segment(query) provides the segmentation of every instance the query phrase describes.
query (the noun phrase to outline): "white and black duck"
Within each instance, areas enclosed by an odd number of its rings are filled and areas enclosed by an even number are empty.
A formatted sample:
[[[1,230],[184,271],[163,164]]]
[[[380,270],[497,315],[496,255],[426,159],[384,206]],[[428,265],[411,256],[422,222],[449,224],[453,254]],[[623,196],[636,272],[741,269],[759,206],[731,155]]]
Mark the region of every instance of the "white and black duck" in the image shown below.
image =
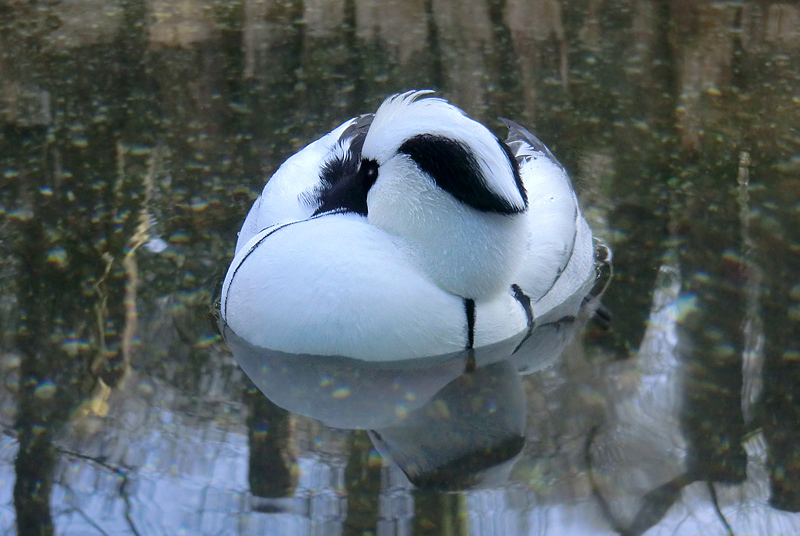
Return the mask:
[[[442,98],[425,97],[426,92],[408,92],[387,98],[375,113],[351,119],[288,159],[269,180],[248,214],[238,238],[235,255],[224,281],[220,302],[221,317],[229,329],[251,344],[289,353],[347,357],[371,361],[391,361],[452,353],[513,339],[516,349],[535,322],[566,301],[573,301],[575,313],[596,277],[592,233],[582,215],[566,172],[540,140],[518,124],[505,120],[509,132],[505,142]]]

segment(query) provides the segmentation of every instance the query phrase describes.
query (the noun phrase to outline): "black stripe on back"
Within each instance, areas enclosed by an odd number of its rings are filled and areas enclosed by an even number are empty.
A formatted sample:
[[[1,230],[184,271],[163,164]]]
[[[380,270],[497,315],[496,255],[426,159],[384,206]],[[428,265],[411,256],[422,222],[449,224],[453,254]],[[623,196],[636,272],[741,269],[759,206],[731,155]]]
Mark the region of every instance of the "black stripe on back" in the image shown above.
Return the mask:
[[[524,293],[519,285],[515,284],[512,284],[511,288],[514,294],[514,298],[521,304],[526,314],[527,320],[527,325],[529,328],[533,326],[534,320],[531,305],[530,297],[525,294]]]
[[[535,327],[536,327],[535,320],[532,309],[530,297],[526,295],[518,284],[512,284],[511,287],[515,298],[523,308],[525,312],[527,320],[527,325],[528,329],[526,334],[512,352],[512,355],[516,353],[532,335]]]
[[[454,139],[431,134],[420,134],[405,141],[400,147],[398,152],[409,156],[421,170],[428,174],[438,186],[465,204],[480,211],[504,214],[515,214],[525,210],[513,206],[508,200],[503,198],[488,188],[479,163],[474,152],[468,146]],[[516,161],[507,146],[503,149],[509,157],[521,195],[526,200]]]
[[[464,299],[465,311],[467,322],[468,339],[466,349],[472,349],[474,345],[475,321],[476,316],[475,313],[475,301],[472,299]]]

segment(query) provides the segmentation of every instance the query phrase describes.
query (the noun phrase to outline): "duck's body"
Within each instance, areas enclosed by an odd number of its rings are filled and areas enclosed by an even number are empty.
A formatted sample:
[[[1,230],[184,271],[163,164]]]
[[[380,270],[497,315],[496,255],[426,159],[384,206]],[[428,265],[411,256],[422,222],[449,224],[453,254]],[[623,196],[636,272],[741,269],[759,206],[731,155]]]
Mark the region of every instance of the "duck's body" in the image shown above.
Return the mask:
[[[235,333],[252,344],[291,353],[343,356],[372,361],[390,361],[449,353],[484,346],[524,333],[534,321],[583,287],[594,275],[592,234],[580,212],[566,172],[539,140],[517,124],[506,122],[510,135],[504,143],[443,99],[418,99],[421,93],[408,93],[389,98],[375,113],[350,120],[288,159],[269,181],[245,220],[222,290],[220,315]]]

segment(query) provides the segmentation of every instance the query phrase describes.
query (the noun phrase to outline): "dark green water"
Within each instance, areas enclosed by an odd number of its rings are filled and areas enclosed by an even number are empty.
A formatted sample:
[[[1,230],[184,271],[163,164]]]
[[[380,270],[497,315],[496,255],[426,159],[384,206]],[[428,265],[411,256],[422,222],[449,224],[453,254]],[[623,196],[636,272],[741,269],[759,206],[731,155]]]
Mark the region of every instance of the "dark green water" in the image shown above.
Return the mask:
[[[800,5],[767,2],[427,0],[392,2],[357,0],[312,1],[0,0],[0,378],[0,534],[488,534],[794,534],[800,528],[800,165]],[[412,488],[397,468],[381,460],[366,433],[333,429],[275,407],[247,380],[218,333],[212,307],[246,211],[271,172],[289,155],[351,116],[374,109],[389,94],[413,88],[430,88],[498,130],[497,115],[516,119],[538,135],[569,170],[591,227],[614,251],[614,278],[602,301],[614,314],[609,331],[590,325],[554,366],[521,378],[528,408],[524,445],[507,478],[483,490],[452,493]]]

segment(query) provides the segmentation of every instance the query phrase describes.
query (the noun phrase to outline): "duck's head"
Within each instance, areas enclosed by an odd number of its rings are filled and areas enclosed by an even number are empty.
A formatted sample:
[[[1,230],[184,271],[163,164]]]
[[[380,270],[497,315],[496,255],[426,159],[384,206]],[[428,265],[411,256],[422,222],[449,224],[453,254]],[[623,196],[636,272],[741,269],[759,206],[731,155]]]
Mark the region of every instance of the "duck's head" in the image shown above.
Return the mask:
[[[528,203],[516,160],[508,147],[484,126],[466,116],[461,110],[439,98],[421,98],[425,91],[404,93],[388,98],[375,113],[350,172],[323,197],[320,211],[335,210],[339,206],[365,215],[370,223],[399,238],[398,243],[409,250],[432,280],[449,292],[469,298],[480,298],[508,287],[524,251],[526,238],[524,216]]]

